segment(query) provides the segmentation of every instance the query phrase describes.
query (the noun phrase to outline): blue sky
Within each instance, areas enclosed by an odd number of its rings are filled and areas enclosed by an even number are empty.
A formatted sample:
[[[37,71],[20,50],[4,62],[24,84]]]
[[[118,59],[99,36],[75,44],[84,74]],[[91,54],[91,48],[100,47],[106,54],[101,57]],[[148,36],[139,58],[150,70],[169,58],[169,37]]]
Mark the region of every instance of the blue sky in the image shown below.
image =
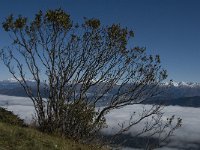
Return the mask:
[[[169,78],[167,79],[172,79],[176,81],[187,81],[200,82],[200,8],[200,0],[59,0],[55,1],[51,0],[21,0],[17,1],[13,0],[2,0],[0,3],[0,22],[4,21],[5,17],[12,13],[16,15],[21,14],[32,18],[36,12],[41,9],[42,10],[52,9],[61,7],[62,8],[71,14],[71,18],[76,22],[81,22],[84,16],[90,18],[92,17],[99,18],[103,24],[107,24],[118,23],[131,29],[135,32],[134,44],[147,47],[148,53],[161,55],[162,66],[168,70]],[[7,34],[0,28],[0,48],[9,44],[9,39]],[[11,77],[4,66],[0,63],[0,80],[6,79]]]

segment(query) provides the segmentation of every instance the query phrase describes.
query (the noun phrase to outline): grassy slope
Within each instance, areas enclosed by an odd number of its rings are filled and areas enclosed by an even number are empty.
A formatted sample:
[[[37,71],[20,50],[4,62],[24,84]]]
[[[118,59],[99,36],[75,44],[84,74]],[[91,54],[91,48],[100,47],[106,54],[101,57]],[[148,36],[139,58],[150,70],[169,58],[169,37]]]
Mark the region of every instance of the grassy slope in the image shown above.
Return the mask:
[[[95,149],[96,150],[101,149],[96,146],[98,145],[86,145],[80,144],[74,141],[56,136],[50,135],[40,132],[37,130],[32,128],[26,127],[22,120],[16,115],[12,113],[12,112],[0,107],[0,150],[91,150]]]
[[[34,129],[21,127],[7,124],[5,123],[0,122],[0,150],[58,150],[88,150],[93,149],[98,150],[98,148],[86,145],[82,145],[70,140],[64,139],[57,137],[48,135],[40,132]]]

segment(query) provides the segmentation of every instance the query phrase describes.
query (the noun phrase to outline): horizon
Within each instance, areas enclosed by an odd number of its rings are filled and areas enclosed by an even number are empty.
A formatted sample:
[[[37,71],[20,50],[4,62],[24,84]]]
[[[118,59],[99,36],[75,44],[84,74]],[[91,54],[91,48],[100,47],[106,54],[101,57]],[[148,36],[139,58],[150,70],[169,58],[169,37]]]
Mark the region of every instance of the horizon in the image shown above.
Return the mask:
[[[143,46],[147,48],[147,52],[154,55],[157,54],[161,57],[162,66],[166,69],[169,75],[166,81],[172,80],[179,82],[183,81],[186,82],[195,82],[200,83],[200,69],[197,64],[200,64],[200,46],[199,42],[200,38],[200,20],[199,16],[200,12],[199,5],[200,7],[200,1],[194,0],[192,2],[184,0],[178,0],[176,1],[172,0],[164,1],[154,0],[150,1],[146,0],[141,1],[137,0],[116,1],[112,0],[108,1],[104,0],[95,2],[90,0],[76,2],[60,0],[61,1],[41,1],[31,1],[19,2],[9,0],[5,1],[1,1],[0,5],[2,12],[0,15],[0,22],[2,23],[8,15],[13,14],[17,16],[20,14],[32,18],[38,10],[43,10],[61,8],[68,12],[74,22],[83,22],[83,17],[94,18],[99,18],[103,25],[108,25],[114,23],[119,23],[123,26],[133,30],[135,34],[133,45]],[[0,48],[2,48],[9,45],[9,39],[7,34],[0,28],[1,37]],[[0,80],[5,80],[12,77],[1,63]]]
[[[178,81],[170,80],[172,81],[164,80],[165,81],[161,82],[161,85],[165,84],[163,85],[169,85],[171,82],[173,86],[179,86],[179,84],[182,85],[186,85],[187,83],[188,86],[192,84],[194,84],[200,86],[200,82],[194,82],[190,81],[188,82],[182,81]],[[13,77],[9,78],[0,80],[0,82],[5,82],[3,81],[8,82],[19,82]],[[37,82],[33,79],[26,79],[26,81],[35,82]],[[20,78],[19,80],[21,80]]]

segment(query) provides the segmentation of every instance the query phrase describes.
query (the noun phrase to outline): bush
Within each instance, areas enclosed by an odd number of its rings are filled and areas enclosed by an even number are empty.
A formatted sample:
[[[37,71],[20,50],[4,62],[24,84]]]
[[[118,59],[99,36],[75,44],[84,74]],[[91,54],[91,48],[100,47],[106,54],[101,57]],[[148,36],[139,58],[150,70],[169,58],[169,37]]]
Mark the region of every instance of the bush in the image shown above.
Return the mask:
[[[38,126],[39,130],[43,131],[43,128],[45,128],[45,131],[49,133],[54,133],[60,135],[79,141],[80,139],[86,142],[91,140],[89,139],[93,139],[96,134],[101,128],[106,126],[106,122],[105,118],[103,118],[99,121],[97,122],[95,118],[97,117],[99,113],[95,111],[95,107],[88,104],[83,100],[82,100],[77,101],[72,103],[64,104],[60,112],[59,116],[60,116],[59,120],[58,120],[56,115],[52,116],[50,120],[45,120],[45,124],[41,130],[41,126]]]
[[[167,72],[162,68],[159,56],[148,55],[144,47],[134,46],[132,40],[134,36],[133,31],[118,24],[114,24],[106,26],[102,25],[98,19],[84,19],[83,23],[75,23],[70,19],[70,15],[60,8],[55,10],[48,10],[45,12],[39,11],[33,20],[20,16],[16,18],[12,15],[8,16],[2,24],[5,31],[10,35],[11,39],[10,47],[6,47],[0,50],[0,57],[4,64],[15,79],[21,84],[29,98],[33,101],[35,109],[37,125],[41,131],[51,133],[55,132],[68,137],[79,140],[84,139],[88,140],[102,129],[105,123],[105,115],[116,109],[124,108],[130,105],[143,104],[145,100],[154,97],[161,92],[156,90],[162,82],[167,76]],[[148,122],[141,134],[152,131],[156,134],[164,131],[164,129],[157,131],[155,129],[161,129],[159,125],[163,125],[162,119],[162,107],[159,105],[154,105],[148,110],[144,109],[138,119],[132,116],[127,120],[127,124],[120,125],[120,129],[115,135],[120,135],[141,122],[152,116],[158,116],[156,121],[153,117],[154,123]],[[35,80],[36,93],[34,96],[32,86],[25,80],[28,78]],[[179,126],[180,120],[176,126],[169,131],[169,135]],[[102,102],[106,104],[101,110],[99,106]],[[165,125],[166,129],[169,126]]]
[[[63,117],[64,121],[63,120],[64,124],[63,133],[66,135],[75,139],[88,139],[92,138],[95,133],[99,131],[104,125],[105,127],[105,118],[102,119],[98,122],[95,121],[96,116],[97,118],[98,112],[95,111],[95,107],[89,105],[84,101],[78,101],[78,102],[70,104],[66,104],[64,110],[65,111],[64,114],[65,116]]]

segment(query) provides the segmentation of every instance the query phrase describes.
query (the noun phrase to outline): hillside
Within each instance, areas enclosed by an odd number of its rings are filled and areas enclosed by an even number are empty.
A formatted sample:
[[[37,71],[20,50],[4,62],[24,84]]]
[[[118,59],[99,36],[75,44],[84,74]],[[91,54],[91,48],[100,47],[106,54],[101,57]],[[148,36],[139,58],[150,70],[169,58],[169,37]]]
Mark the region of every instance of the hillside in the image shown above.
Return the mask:
[[[85,150],[94,149],[94,146],[88,146],[76,143],[76,142],[70,140],[52,136],[42,133],[33,129],[20,127],[11,125],[9,125],[5,123],[0,122],[0,150],[48,150]],[[98,149],[96,146],[95,149]]]
[[[83,145],[71,140],[62,138],[57,136],[50,135],[43,133],[40,132],[35,129],[27,127],[24,127],[24,125],[18,117],[10,112],[5,110],[5,109],[0,108],[0,150],[94,150],[92,149],[100,150],[96,144],[95,146],[89,145]],[[4,118],[1,117],[4,116]]]

